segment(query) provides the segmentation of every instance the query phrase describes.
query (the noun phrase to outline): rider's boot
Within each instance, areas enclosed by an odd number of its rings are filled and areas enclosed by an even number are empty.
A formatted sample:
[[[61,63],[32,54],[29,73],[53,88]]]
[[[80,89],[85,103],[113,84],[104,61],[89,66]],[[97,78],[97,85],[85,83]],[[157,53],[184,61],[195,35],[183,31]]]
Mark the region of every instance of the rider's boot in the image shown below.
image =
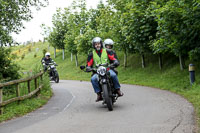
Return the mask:
[[[124,95],[124,93],[119,89],[117,89],[118,98],[119,97],[120,97]]]
[[[102,100],[103,100],[103,99],[100,91],[98,94],[97,92],[97,97],[96,102],[98,102]]]

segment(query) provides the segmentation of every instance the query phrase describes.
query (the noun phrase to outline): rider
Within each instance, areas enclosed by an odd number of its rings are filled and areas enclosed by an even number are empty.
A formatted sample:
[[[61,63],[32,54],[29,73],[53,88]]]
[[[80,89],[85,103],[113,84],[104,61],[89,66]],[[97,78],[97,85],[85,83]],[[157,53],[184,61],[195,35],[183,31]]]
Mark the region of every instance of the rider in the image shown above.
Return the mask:
[[[104,42],[104,48],[109,49],[107,50],[112,50],[115,57],[117,58],[116,52],[113,50],[114,44],[113,40],[111,39],[105,39]],[[118,71],[117,70],[113,68],[113,70],[118,76]]]
[[[112,50],[104,49],[103,47],[103,43],[101,38],[99,37],[95,37],[92,41],[92,45],[94,49],[92,53],[90,53],[87,60],[87,64],[86,71],[88,71],[88,72],[92,70],[93,65],[100,64],[110,63],[111,64],[115,67],[119,66],[119,62],[117,58],[114,54]],[[99,86],[98,80],[98,76],[95,72],[92,77],[91,79],[92,85],[95,91],[96,94],[97,92],[97,98],[96,102],[102,100],[101,91],[100,87]],[[109,71],[114,84],[114,88],[115,88],[118,95],[119,96],[123,96],[123,94],[120,90],[120,85],[116,74],[111,68]]]
[[[49,63],[57,64],[55,63],[57,62],[53,62],[55,61],[51,58],[50,57],[50,53],[48,52],[46,52],[45,55],[44,59],[43,57],[41,61],[44,68],[44,71],[46,71],[48,67]]]

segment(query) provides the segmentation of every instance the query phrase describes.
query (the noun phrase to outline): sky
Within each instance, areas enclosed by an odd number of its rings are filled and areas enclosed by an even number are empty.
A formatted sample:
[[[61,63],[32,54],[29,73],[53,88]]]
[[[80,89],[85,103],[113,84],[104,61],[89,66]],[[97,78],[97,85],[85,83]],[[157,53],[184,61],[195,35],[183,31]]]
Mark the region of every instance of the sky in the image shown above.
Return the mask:
[[[56,9],[59,8],[64,8],[70,6],[73,0],[49,0],[49,4],[47,7],[43,7],[41,10],[37,11],[34,10],[33,13],[33,18],[32,20],[28,22],[24,22],[24,27],[25,25],[26,29],[22,29],[22,31],[17,35],[18,34],[13,34],[13,39],[20,43],[26,42],[31,40],[36,42],[39,40],[43,40],[43,36],[40,34],[42,33],[41,24],[44,24],[51,27],[52,25],[52,17],[55,12],[56,14]],[[92,8],[96,8],[96,7],[100,0],[86,0],[87,7],[88,9],[92,7]]]

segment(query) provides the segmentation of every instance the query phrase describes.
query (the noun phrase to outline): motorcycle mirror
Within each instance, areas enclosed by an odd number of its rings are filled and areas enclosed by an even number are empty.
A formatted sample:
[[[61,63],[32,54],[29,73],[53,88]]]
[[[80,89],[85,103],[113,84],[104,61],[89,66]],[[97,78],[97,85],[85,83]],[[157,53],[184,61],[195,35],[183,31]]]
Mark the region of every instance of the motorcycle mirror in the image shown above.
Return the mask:
[[[85,69],[85,66],[80,66],[81,71],[82,70]]]

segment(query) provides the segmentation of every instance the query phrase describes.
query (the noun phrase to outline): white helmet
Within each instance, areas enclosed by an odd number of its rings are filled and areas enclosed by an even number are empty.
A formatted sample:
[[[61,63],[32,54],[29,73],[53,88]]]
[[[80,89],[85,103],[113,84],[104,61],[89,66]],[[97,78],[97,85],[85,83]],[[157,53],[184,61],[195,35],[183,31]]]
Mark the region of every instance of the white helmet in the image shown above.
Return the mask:
[[[49,56],[50,58],[50,53],[48,52],[44,54],[46,55],[44,56]]]
[[[106,39],[104,42],[104,47],[106,47],[106,45],[110,45],[112,49],[114,44],[114,43],[112,39]]]

